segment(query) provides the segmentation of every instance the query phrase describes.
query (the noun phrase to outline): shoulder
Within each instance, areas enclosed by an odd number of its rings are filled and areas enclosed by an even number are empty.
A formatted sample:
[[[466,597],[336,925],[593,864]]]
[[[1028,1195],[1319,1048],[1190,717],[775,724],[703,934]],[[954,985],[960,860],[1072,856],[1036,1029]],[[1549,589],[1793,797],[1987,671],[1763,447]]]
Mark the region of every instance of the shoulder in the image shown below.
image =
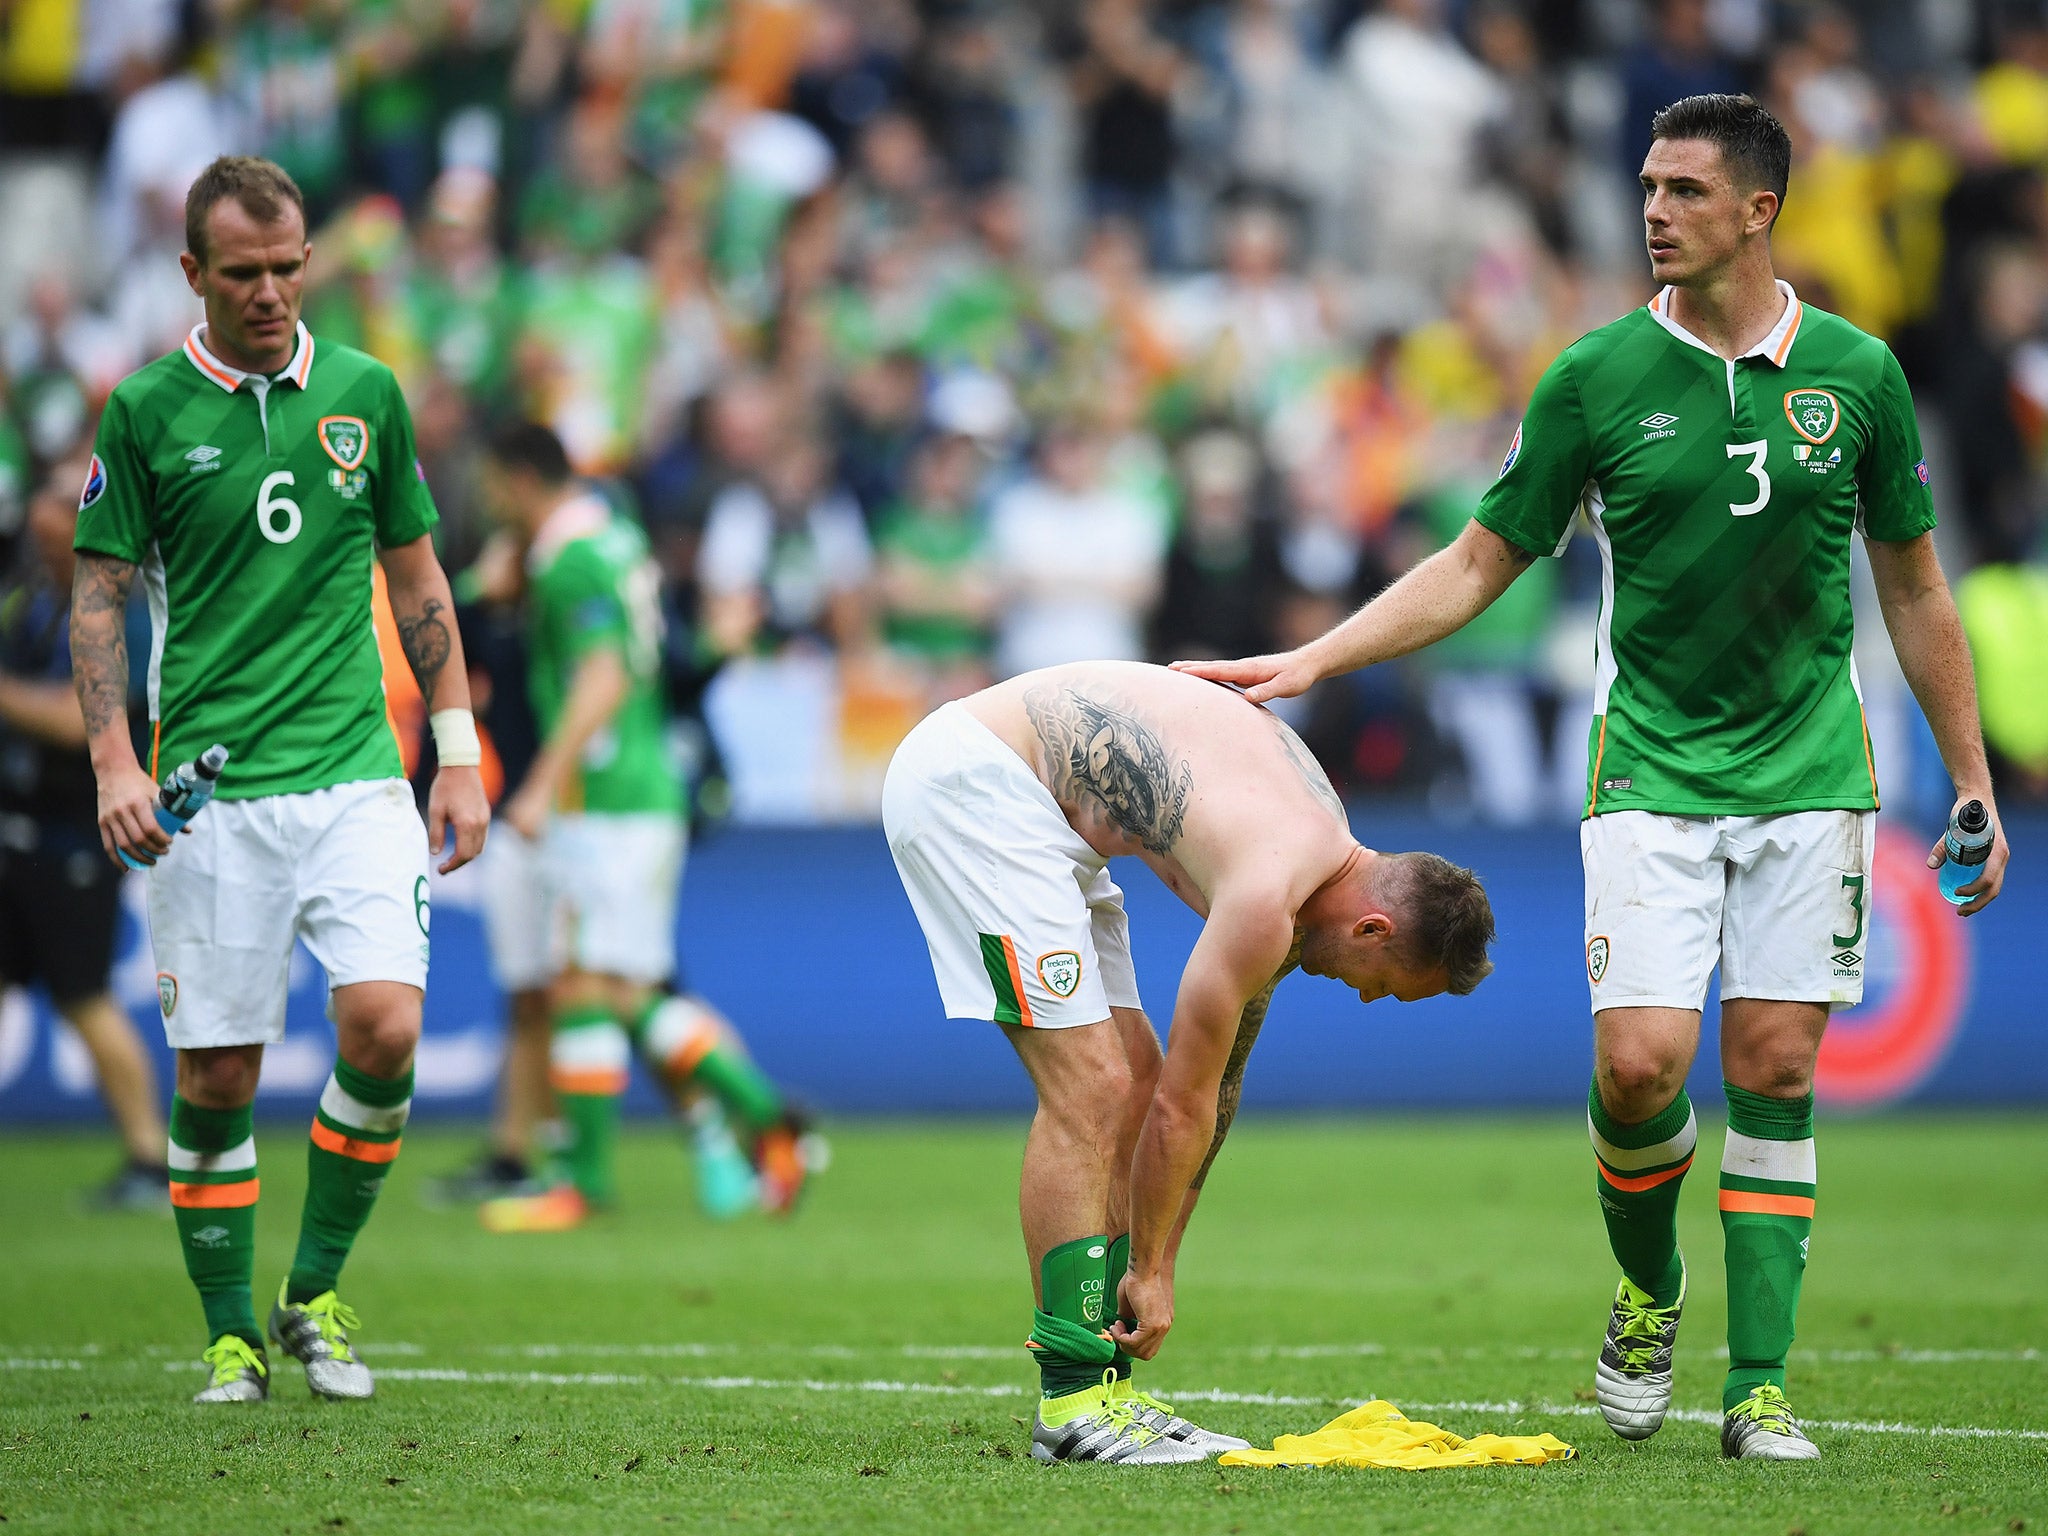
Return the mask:
[[[1661,344],[1664,333],[1647,305],[1639,305],[1621,317],[1585,334],[1562,351],[1554,365],[1569,369],[1577,379],[1583,380],[1619,353],[1635,350],[1646,344]]]
[[[359,349],[315,335],[313,368],[316,387],[319,382],[318,375],[323,369],[327,374],[327,382],[337,389],[363,388],[378,396],[402,402],[402,395],[395,374],[385,363]]]
[[[167,391],[182,394],[187,384],[186,374],[197,379],[197,373],[180,349],[164,355],[123,378],[110,393],[108,399],[108,415],[131,418],[145,414],[154,406],[161,403]]]
[[[1889,346],[1882,338],[1864,331],[1842,317],[1803,302],[1799,332],[1795,342],[1800,370],[1840,368],[1858,382],[1875,385],[1898,366]]]

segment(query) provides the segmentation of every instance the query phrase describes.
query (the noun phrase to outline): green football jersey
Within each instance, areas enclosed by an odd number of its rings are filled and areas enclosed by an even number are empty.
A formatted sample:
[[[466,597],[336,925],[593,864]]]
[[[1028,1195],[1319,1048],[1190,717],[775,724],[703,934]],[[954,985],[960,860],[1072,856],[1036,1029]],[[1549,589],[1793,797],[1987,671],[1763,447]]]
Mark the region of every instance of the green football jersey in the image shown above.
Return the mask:
[[[1886,345],[1835,316],[1803,305],[1781,281],[1787,309],[1775,329],[1739,360],[1724,360],[1669,318],[1670,293],[1568,347],[1539,381],[1500,475],[1474,515],[1481,524],[1528,552],[1560,554],[1582,507],[1604,564],[1586,815],[1628,809],[1699,815],[1875,808],[1877,789],[1852,653],[1850,542],[1857,528],[1877,541],[1908,541],[1936,525],[1912,403],[1901,369]]]
[[[543,734],[554,731],[579,662],[597,648],[616,649],[627,667],[630,689],[617,714],[586,745],[575,779],[562,791],[557,809],[598,813],[681,812],[684,801],[680,775],[670,752],[660,670],[662,623],[659,599],[660,578],[642,530],[588,492],[566,502],[554,512],[535,537],[528,556],[530,695]]]
[[[375,551],[412,542],[432,530],[438,517],[418,466],[410,418],[391,370],[360,352],[316,342],[302,324],[291,366],[268,379],[229,368],[207,351],[196,328],[183,347],[121,381],[108,399],[81,503],[75,546],[139,565],[154,628],[147,686],[159,774],[219,741],[233,753],[218,793],[227,800],[296,792],[403,774],[399,750],[388,723],[372,612]]]

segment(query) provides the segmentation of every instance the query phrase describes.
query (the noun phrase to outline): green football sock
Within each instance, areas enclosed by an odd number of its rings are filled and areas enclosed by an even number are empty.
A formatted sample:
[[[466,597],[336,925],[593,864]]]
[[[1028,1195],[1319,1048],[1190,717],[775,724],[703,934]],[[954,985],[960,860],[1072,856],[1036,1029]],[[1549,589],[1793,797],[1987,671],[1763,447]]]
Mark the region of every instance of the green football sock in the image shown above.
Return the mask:
[[[692,1082],[714,1095],[736,1123],[757,1134],[781,1123],[787,1106],[780,1092],[712,1013],[690,998],[669,995],[653,998],[635,1022],[632,1032],[644,1055],[678,1091]]]
[[[627,1083],[631,1049],[625,1031],[605,1008],[585,1007],[566,1010],[557,1018],[550,1048],[550,1077],[569,1136],[559,1155],[561,1167],[577,1190],[593,1204],[606,1204],[612,1198],[616,1144],[620,1114],[620,1100]]]
[[[170,1194],[187,1272],[200,1296],[210,1340],[233,1333],[262,1350],[264,1337],[255,1320],[252,1299],[255,1211],[259,1190],[251,1106],[221,1109],[201,1107],[179,1096],[173,1098],[169,1127]]]
[[[1694,1157],[1697,1139],[1696,1120],[1688,1097],[1682,1088],[1671,1104],[1643,1124],[1626,1125],[1615,1119],[1603,1105],[1596,1080],[1588,1096],[1589,1133],[1596,1153],[1597,1189],[1613,1253],[1627,1278],[1662,1307],[1679,1300],[1684,1272],[1677,1242],[1676,1212],[1682,1180]]]
[[[1793,1340],[1815,1203],[1816,1170],[1811,1093],[1796,1099],[1775,1099],[1726,1084],[1728,1124],[1719,1191],[1727,1276],[1729,1369],[1724,1388],[1724,1411],[1733,1407],[1761,1383],[1784,1387],[1787,1356]]]
[[[1107,1258],[1105,1266],[1105,1312],[1112,1312],[1128,1325],[1133,1319],[1121,1319],[1119,1302],[1120,1286],[1129,1266],[1130,1236],[1126,1233],[1111,1237],[1107,1246]],[[1134,1359],[1119,1346],[1115,1346],[1112,1365],[1119,1380],[1129,1380],[1133,1372]]]
[[[399,1078],[377,1078],[339,1058],[324,1089],[309,1132],[308,1181],[296,1254],[287,1280],[286,1301],[300,1304],[334,1289],[355,1239],[367,1221],[402,1144],[402,1135],[409,1113],[415,1074],[409,1066]]]
[[[1114,1356],[1115,1347],[1105,1333],[1104,1271],[1108,1238],[1097,1234],[1054,1246],[1041,1260],[1041,1304],[1035,1313],[1029,1346],[1040,1367],[1042,1395],[1049,1400],[1098,1385]]]

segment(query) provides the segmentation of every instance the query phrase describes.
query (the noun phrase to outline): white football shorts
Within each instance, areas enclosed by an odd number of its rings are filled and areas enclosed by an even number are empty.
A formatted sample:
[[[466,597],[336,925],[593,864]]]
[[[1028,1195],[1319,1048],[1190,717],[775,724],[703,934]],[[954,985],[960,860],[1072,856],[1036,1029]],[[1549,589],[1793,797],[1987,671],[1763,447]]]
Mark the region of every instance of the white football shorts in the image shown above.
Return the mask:
[[[1861,1001],[1869,926],[1875,812],[1820,810],[1765,816],[1690,817],[1632,810],[1594,816],[1581,823],[1586,913],[1586,963],[1593,1009],[1656,1006],[1698,1010],[1704,1005],[1709,975],[1720,965],[1720,997],[1815,1002],[1843,1008]]]
[[[1112,1006],[1141,1008],[1121,891],[1106,871],[1106,860],[1081,838],[1021,757],[961,705],[949,702],[919,724],[895,752],[883,788],[883,820],[892,855],[925,936],[947,1016],[1038,1028],[1073,1027],[1107,1020]]]
[[[482,890],[482,915],[493,977],[500,990],[508,994],[544,987],[557,973],[553,916],[544,881],[540,846],[502,819],[493,819],[478,867]]]
[[[302,793],[212,802],[197,816],[148,875],[150,931],[167,1040],[177,1050],[273,1043],[282,1040],[294,938],[302,938],[327,973],[330,989],[376,979],[425,988],[429,949],[428,844],[411,786],[402,778],[353,782]]]
[[[675,970],[675,927],[687,832],[682,815],[673,812],[615,813],[584,812],[557,816],[549,822],[542,841],[541,868],[552,928],[550,975],[571,967],[654,986],[669,980]]]

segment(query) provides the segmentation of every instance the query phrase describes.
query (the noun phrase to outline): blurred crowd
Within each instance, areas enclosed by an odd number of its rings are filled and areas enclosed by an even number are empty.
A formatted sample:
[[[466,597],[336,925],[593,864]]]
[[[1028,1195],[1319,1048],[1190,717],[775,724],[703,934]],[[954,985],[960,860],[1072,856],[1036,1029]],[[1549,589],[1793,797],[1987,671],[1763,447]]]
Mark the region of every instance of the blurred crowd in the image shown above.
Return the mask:
[[[1717,0],[355,0],[14,0],[0,18],[0,534],[15,540],[37,483],[76,453],[114,381],[179,342],[199,314],[178,270],[184,187],[220,151],[266,154],[298,178],[314,229],[307,323],[392,365],[409,396],[452,570],[483,548],[480,447],[494,424],[525,416],[554,426],[580,470],[647,528],[663,567],[672,656],[744,815],[784,819],[869,813],[891,748],[923,711],[999,676],[1067,659],[1254,653],[1304,641],[1457,531],[1492,478],[1532,383],[1562,345],[1649,297],[1634,181],[1655,109],[1694,91],[1751,90],[1783,117],[1797,150],[1776,260],[1803,297],[1891,340],[1915,387],[2005,793],[2048,797],[2048,21],[2037,4],[1870,0],[1857,6]],[[1598,559],[1584,539],[1527,573],[1478,624],[1409,662],[1326,684],[1287,707],[1342,789],[1510,823],[1579,813]]]

